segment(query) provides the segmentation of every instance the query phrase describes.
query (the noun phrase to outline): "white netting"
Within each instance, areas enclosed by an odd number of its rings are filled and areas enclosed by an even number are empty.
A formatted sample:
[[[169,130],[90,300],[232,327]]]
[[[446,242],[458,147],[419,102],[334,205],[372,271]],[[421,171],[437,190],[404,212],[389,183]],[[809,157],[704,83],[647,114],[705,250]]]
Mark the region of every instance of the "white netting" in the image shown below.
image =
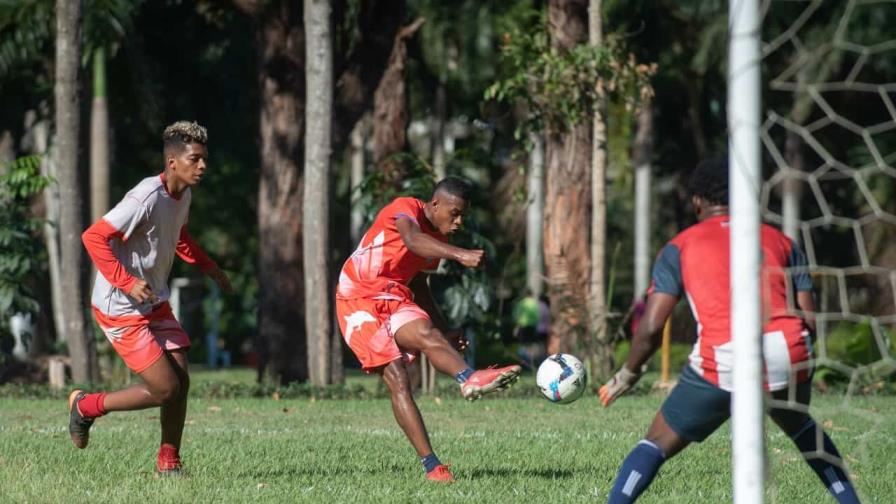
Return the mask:
[[[854,423],[843,429],[877,430],[884,418],[865,404],[855,404],[858,395],[886,387],[886,380],[896,368],[893,328],[896,323],[896,172],[896,71],[896,31],[890,26],[896,19],[896,2],[861,0],[837,1],[778,1],[765,2],[763,33],[764,123],[761,131],[767,170],[762,193],[763,220],[779,225],[805,249],[815,286],[817,331],[816,360],[824,383],[834,383],[839,411]],[[866,460],[872,436],[860,436],[844,454],[852,469]],[[830,421],[828,428],[835,442],[840,442],[836,426]]]

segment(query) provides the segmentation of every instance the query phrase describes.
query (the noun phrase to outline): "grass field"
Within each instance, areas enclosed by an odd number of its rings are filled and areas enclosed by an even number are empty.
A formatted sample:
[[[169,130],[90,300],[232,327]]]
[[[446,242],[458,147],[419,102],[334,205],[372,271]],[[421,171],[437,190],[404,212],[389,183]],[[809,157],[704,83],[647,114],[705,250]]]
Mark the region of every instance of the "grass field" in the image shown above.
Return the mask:
[[[419,401],[439,456],[451,465],[458,480],[453,486],[425,483],[420,465],[394,421],[388,400],[355,400],[191,399],[183,453],[188,472],[184,478],[155,479],[152,472],[158,441],[157,410],[115,414],[96,421],[88,450],[75,450],[68,438],[65,400],[0,399],[0,502],[408,502],[412,501],[547,502],[604,501],[620,461],[641,436],[663,398],[651,395],[624,398],[605,411],[592,396],[567,406],[557,406],[538,399],[487,399],[471,404],[453,397],[423,398]],[[892,456],[896,447],[896,397],[856,397],[845,408],[840,397],[818,395],[813,407],[817,420],[824,422],[845,454],[864,502],[896,502],[896,464]],[[715,503],[731,502],[730,451],[727,426],[703,444],[692,447],[667,464],[640,502]],[[769,445],[770,472],[769,502],[792,503],[834,502],[786,438],[770,426]],[[198,373],[195,380],[219,379],[226,376]]]

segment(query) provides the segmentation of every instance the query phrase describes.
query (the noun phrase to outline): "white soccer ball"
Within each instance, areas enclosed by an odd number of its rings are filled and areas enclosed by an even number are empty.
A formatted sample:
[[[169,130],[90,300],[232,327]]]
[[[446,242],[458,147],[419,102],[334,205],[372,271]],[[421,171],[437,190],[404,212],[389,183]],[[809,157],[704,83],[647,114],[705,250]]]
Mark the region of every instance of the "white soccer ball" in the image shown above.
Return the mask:
[[[542,393],[549,401],[562,404],[570,403],[581,397],[587,386],[587,375],[583,363],[577,358],[568,354],[554,354],[547,357],[538,368],[536,382]]]

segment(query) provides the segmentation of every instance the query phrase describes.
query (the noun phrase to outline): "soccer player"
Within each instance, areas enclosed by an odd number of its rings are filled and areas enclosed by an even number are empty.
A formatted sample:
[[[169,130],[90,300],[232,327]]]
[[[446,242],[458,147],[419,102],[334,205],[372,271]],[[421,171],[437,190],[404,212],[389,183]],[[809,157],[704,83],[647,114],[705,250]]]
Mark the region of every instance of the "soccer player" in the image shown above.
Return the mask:
[[[475,371],[467,365],[459,353],[466,345],[460,331],[450,331],[432,297],[423,270],[436,269],[441,259],[454,260],[469,268],[480,267],[485,252],[460,248],[447,243],[447,236],[459,228],[468,205],[469,184],[460,179],[450,177],[438,182],[429,201],[408,197],[398,197],[379,212],[373,224],[342,268],[336,292],[336,309],[338,321],[344,339],[367,372],[379,374],[389,389],[395,417],[421,459],[427,480],[453,482],[452,474],[433,452],[424,423],[413,397],[406,365],[422,351],[438,371],[455,378],[464,397],[470,400],[509,386],[518,378],[521,368],[517,365]]]
[[[634,335],[627,361],[618,373],[600,389],[600,400],[606,408],[639,380],[641,367],[657,349],[664,324],[681,296],[687,297],[697,324],[698,339],[677,384],[666,399],[645,436],[623,461],[608,500],[612,504],[634,502],[650,484],[662,464],[693,442],[702,442],[729,418],[732,383],[733,352],[730,328],[728,174],[728,160],[716,159],[700,163],[690,178],[690,189],[698,223],[680,233],[663,247],[655,263],[644,314]],[[761,229],[762,288],[764,308],[763,347],[766,389],[775,402],[768,414],[792,440],[836,500],[841,503],[859,503],[856,492],[845,471],[842,459],[832,441],[810,415],[812,341],[814,336],[812,281],[808,274],[806,257],[795,243],[773,227],[763,225]],[[790,391],[798,404],[795,410],[776,407],[775,403],[786,402]],[[788,308],[788,295],[806,315],[802,318]]]
[[[192,196],[191,187],[199,183],[207,169],[207,131],[195,122],[176,122],[165,129],[163,135],[164,172],[142,180],[110,211],[83,233],[82,240],[97,270],[92,296],[94,318],[116,351],[130,369],[141,377],[143,382],[118,391],[89,393],[77,389],[69,395],[70,420],[69,431],[76,448],[86,448],[89,438],[89,430],[95,419],[109,412],[160,407],[161,443],[157,459],[158,474],[179,474],[182,467],[179,452],[185,418],[189,383],[186,352],[190,345],[189,338],[173,315],[169,303],[168,277],[176,254],[214,279],[225,293],[233,292],[228,278],[187,233],[188,212]]]

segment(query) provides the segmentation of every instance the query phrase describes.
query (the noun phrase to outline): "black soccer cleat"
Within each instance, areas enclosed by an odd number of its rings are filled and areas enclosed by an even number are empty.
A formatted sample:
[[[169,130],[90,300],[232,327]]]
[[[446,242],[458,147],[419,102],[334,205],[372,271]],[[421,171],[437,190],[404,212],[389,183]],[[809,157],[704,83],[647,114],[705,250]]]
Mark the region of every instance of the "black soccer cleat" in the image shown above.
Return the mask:
[[[77,403],[85,397],[86,393],[80,389],[76,389],[71,392],[69,396],[70,419],[69,426],[69,432],[72,441],[77,448],[82,449],[87,447],[89,440],[89,431],[95,419],[82,416],[77,407]]]

